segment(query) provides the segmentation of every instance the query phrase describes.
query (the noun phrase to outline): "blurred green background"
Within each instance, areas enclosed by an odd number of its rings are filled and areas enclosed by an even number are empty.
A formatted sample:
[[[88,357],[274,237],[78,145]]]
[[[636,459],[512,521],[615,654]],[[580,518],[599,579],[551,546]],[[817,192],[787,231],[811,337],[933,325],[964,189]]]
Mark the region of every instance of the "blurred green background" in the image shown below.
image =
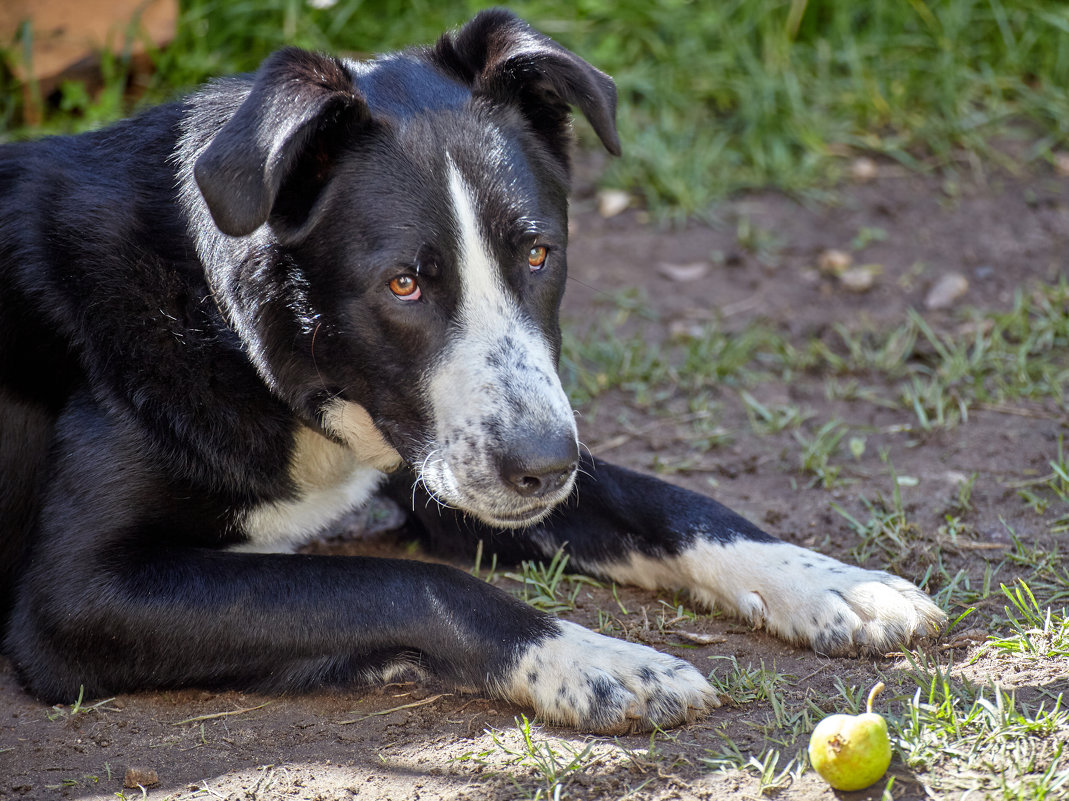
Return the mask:
[[[965,168],[975,157],[1013,167],[1053,156],[1069,136],[1069,4],[1062,0],[870,0],[861,3],[826,0],[526,0],[508,6],[616,78],[621,92],[620,123],[626,156],[607,165],[602,182],[638,193],[660,216],[699,215],[727,193],[752,187],[776,187],[796,193],[833,185],[853,154],[878,154],[920,170]],[[457,0],[402,2],[376,0],[181,0],[177,38],[166,48],[149,52],[155,68],[139,92],[138,105],[166,99],[214,75],[253,69],[264,55],[285,43],[359,56],[433,40],[444,30],[458,25],[487,4]],[[91,94],[80,84],[68,83],[33,131],[18,125],[20,94],[7,70],[0,108],[0,139],[97,126],[132,111],[127,90],[128,59],[120,50],[104,59],[105,88]],[[1,43],[7,64],[16,62],[25,47],[25,28],[19,38]]]

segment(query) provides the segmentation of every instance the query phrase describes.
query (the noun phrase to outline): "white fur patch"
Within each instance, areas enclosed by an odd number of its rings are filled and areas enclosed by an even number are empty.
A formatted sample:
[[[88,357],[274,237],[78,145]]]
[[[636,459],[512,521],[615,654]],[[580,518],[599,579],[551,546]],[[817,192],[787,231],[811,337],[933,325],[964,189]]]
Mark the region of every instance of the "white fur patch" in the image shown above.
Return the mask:
[[[686,589],[698,602],[719,607],[788,640],[804,643],[825,654],[883,653],[937,631],[946,615],[912,583],[887,573],[852,566],[792,544],[738,539],[725,545],[703,540],[676,557],[651,558],[634,553],[627,562],[596,565],[596,571],[614,580],[652,589]]]
[[[502,481],[495,458],[510,449],[509,434],[521,432],[577,438],[574,416],[559,379],[549,343],[533,323],[527,319],[501,277],[499,268],[483,235],[477,211],[478,199],[454,164],[448,162],[448,178],[461,254],[459,262],[461,291],[457,330],[426,385],[434,414],[434,436],[415,466],[430,494],[444,504],[463,508],[492,524],[507,525],[533,522],[571,492],[574,477],[553,494],[542,498],[521,497]]]
[[[359,459],[354,451],[330,440],[318,433],[302,427],[297,434],[289,475],[299,493],[295,499],[264,504],[251,509],[244,517],[243,528],[249,540],[231,550],[251,552],[284,552],[306,542],[347,511],[365,503],[383,479],[383,473]]]
[[[532,706],[544,721],[573,726],[586,731],[616,734],[678,725],[692,720],[707,708],[720,705],[719,699],[704,677],[689,663],[644,646],[600,635],[568,621],[559,621],[560,633],[529,647],[497,692],[512,701]]]
[[[482,233],[477,211],[477,200],[455,165],[449,160],[448,167],[450,196],[453,202],[454,212],[460,244],[462,280],[461,288],[462,300],[462,315],[467,326],[483,327],[489,314],[496,324],[495,329],[513,316],[506,288],[498,273],[498,268]]]

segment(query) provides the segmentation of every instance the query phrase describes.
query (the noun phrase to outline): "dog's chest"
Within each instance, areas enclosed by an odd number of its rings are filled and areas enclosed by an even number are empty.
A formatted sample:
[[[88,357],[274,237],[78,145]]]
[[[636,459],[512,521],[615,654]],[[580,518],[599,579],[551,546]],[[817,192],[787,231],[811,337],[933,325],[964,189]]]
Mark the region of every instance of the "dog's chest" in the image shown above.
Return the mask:
[[[384,476],[382,472],[361,462],[352,450],[336,443],[307,428],[297,431],[289,476],[297,491],[297,497],[263,504],[252,508],[244,515],[242,526],[248,540],[232,550],[263,552],[285,552],[307,542],[346,512],[367,502]]]

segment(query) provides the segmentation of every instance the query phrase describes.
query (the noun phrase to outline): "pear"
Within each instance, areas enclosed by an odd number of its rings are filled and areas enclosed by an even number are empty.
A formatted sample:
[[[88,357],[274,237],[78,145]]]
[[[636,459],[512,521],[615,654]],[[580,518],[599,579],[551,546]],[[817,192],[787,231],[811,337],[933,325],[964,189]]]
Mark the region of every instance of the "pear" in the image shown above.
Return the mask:
[[[869,692],[866,713],[857,716],[841,714],[829,715],[818,724],[812,734],[808,750],[811,763],[818,773],[835,789],[846,791],[860,790],[872,785],[883,776],[890,764],[891,750],[886,722],[882,716],[873,712],[873,699],[885,686],[881,681]]]

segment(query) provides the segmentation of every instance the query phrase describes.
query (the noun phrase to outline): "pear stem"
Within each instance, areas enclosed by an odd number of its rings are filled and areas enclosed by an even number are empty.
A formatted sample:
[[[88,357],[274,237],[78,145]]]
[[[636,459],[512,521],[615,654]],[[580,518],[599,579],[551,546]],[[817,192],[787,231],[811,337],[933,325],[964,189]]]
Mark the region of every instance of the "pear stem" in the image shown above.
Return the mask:
[[[881,681],[876,684],[869,692],[867,700],[867,713],[873,713],[873,702],[876,696],[885,688],[885,684]]]

